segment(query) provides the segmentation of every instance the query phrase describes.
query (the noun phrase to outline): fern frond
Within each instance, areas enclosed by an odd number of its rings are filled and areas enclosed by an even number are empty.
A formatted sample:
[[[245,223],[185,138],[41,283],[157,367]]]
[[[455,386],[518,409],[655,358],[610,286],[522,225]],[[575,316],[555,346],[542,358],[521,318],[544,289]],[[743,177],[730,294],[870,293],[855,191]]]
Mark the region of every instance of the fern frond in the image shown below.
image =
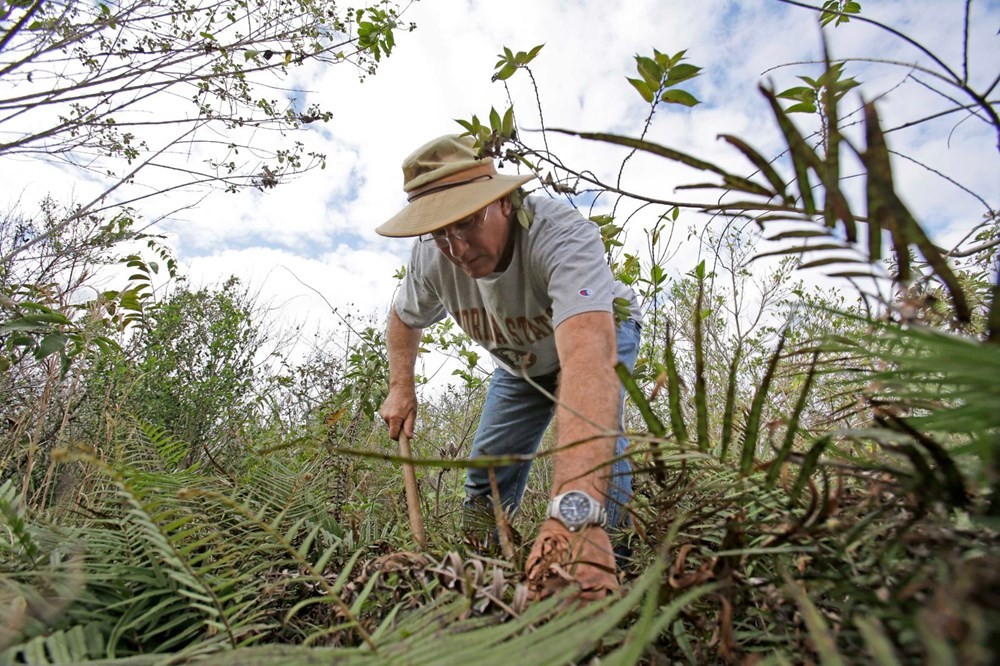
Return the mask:
[[[77,664],[100,658],[105,655],[104,639],[99,628],[93,624],[76,625],[67,630],[59,630],[47,635],[38,636],[20,645],[0,653],[0,665],[15,664],[40,665],[59,664]]]
[[[25,514],[20,505],[19,494],[12,480],[6,480],[0,486],[0,515],[3,519],[3,524],[8,528],[6,532],[12,538],[0,540],[0,550],[15,554],[30,569],[35,569],[40,555],[40,549],[36,544],[25,520]]]
[[[190,452],[191,445],[169,433],[165,428],[137,418],[135,423],[140,440],[154,451],[158,457],[160,465],[157,469],[169,471],[178,468]]]

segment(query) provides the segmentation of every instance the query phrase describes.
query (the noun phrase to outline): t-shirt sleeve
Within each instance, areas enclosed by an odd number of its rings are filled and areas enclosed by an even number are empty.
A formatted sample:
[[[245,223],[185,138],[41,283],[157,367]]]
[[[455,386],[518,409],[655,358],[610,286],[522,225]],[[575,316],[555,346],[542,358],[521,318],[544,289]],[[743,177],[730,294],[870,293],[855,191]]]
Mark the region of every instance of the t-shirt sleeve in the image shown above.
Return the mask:
[[[565,218],[552,225],[551,231],[540,238],[537,256],[539,262],[538,271],[547,278],[547,291],[552,301],[552,323],[555,328],[563,321],[577,314],[596,311],[613,312],[613,280],[611,272],[606,262],[604,246],[597,225],[583,219],[573,208],[565,207],[557,215]]]
[[[421,255],[419,243],[415,241],[406,274],[394,299],[393,307],[402,322],[412,328],[425,328],[445,318],[448,315],[437,294],[431,287],[425,278],[425,267]]]

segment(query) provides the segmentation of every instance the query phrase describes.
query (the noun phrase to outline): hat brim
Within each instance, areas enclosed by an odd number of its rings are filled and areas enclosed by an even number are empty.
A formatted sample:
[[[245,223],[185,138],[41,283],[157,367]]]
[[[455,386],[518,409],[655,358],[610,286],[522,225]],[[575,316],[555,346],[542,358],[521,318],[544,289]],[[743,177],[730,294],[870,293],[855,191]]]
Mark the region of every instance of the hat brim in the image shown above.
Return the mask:
[[[536,177],[535,175],[498,175],[483,180],[479,180],[425,195],[414,200],[398,213],[375,229],[378,234],[388,237],[412,237],[432,232],[470,215]]]

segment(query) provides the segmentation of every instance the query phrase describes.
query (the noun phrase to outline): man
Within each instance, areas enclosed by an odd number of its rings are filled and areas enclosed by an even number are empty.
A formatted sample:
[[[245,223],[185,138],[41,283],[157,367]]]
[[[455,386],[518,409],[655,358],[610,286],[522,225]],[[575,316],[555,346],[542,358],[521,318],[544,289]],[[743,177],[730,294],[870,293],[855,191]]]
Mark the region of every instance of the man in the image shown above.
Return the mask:
[[[621,389],[613,367],[617,359],[633,367],[639,344],[638,308],[632,290],[612,279],[597,226],[566,205],[538,196],[523,201],[532,223],[526,228],[517,222],[518,188],[535,176],[498,175],[491,159],[477,159],[472,138],[447,135],[427,143],[404,160],[403,173],[408,205],[376,230],[388,237],[416,237],[408,270],[389,315],[387,338],[391,389],[380,411],[392,437],[412,436],[417,409],[413,369],[423,328],[451,315],[470,337],[492,354],[498,367],[492,377],[470,457],[534,454],[554,411],[557,423],[557,452],[554,459],[553,500],[526,564],[530,585],[542,597],[567,584],[565,572],[580,586],[582,599],[599,598],[616,589],[615,560],[608,532],[617,533],[629,520],[624,506],[631,496],[631,466],[623,455],[627,441],[609,434],[620,430]],[[515,511],[526,486],[530,461],[492,469],[504,510]],[[468,468],[466,508],[492,507],[490,469]],[[629,303],[630,318],[616,324],[614,299]],[[550,399],[558,391],[557,405]]]

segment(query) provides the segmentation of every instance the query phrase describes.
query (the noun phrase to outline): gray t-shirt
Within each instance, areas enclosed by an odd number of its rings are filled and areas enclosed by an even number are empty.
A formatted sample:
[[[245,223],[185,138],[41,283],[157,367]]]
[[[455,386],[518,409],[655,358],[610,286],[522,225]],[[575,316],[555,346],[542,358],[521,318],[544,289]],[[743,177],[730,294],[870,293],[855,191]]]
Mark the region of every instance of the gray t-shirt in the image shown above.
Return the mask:
[[[634,292],[628,286],[614,280],[606,261],[598,226],[564,203],[541,197],[531,197],[526,202],[535,215],[528,230],[515,223],[516,242],[511,261],[506,269],[477,280],[469,277],[447,259],[433,242],[415,241],[408,270],[394,301],[394,308],[401,321],[412,328],[425,328],[450,314],[468,335],[491,354],[500,366],[511,373],[539,376],[559,370],[554,331],[560,323],[576,314],[595,311],[613,312],[613,299],[624,296],[631,304],[631,316],[638,321],[639,311]]]

